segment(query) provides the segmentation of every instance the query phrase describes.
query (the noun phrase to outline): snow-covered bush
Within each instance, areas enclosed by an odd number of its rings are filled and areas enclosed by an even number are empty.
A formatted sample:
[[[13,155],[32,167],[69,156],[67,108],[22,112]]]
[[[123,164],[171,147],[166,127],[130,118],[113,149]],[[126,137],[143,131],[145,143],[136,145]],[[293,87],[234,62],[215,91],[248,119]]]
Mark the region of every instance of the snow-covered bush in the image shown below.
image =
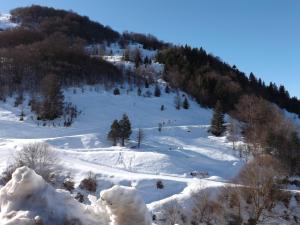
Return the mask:
[[[89,176],[81,181],[79,186],[80,188],[91,192],[95,192],[97,188],[97,184],[95,176],[90,173]]]
[[[64,178],[63,185],[64,188],[72,193],[72,192],[74,189],[74,184],[75,184],[73,180],[69,177],[68,176],[65,180]]]

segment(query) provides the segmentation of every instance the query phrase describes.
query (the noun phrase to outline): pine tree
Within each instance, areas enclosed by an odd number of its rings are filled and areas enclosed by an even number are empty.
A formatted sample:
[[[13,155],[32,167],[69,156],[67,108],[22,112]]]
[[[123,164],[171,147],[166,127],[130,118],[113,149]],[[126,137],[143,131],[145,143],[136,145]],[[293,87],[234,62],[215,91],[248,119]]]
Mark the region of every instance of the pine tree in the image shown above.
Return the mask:
[[[118,121],[119,120],[114,120],[111,126],[111,129],[109,133],[108,134],[108,139],[112,141],[114,147],[115,146],[117,145],[117,142],[120,137],[120,125]]]
[[[120,95],[120,92],[119,88],[116,87],[113,92],[114,95]]]
[[[160,97],[161,93],[160,87],[157,85],[155,86],[154,95],[156,97]]]
[[[184,99],[182,107],[185,109],[189,109],[189,103],[187,98],[185,96],[185,99]]]
[[[123,116],[121,120],[119,121],[120,129],[120,137],[122,142],[121,143],[123,147],[125,144],[125,140],[128,140],[132,132],[131,128],[131,124],[129,119],[127,115],[125,114],[123,114]]]
[[[217,136],[221,136],[224,131],[225,131],[224,120],[224,115],[222,107],[219,101],[218,101],[216,105],[215,105],[213,117],[211,123],[211,128],[210,130],[213,135]]]
[[[169,85],[166,85],[165,89],[165,93],[170,93],[170,89]]]
[[[144,58],[144,63],[145,65],[149,64],[149,60],[147,56]]]
[[[139,87],[137,90],[137,95],[140,96],[141,96],[142,92],[141,88]]]

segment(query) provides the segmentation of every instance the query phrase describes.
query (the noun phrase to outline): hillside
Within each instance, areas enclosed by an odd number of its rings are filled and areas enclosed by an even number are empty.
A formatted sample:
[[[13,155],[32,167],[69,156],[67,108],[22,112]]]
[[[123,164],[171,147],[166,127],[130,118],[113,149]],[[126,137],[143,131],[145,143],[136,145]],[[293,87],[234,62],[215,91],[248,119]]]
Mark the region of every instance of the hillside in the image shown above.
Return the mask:
[[[0,17],[0,149],[0,224],[56,225],[152,225],[196,225],[243,224],[247,225],[298,224],[300,220],[300,145],[299,130],[300,100],[290,96],[284,86],[267,85],[253,74],[247,75],[204,50],[183,46],[176,46],[159,40],[153,36],[127,32],[120,34],[108,27],[73,12],[38,6],[13,9],[10,14]],[[219,129],[219,134],[212,129]]]

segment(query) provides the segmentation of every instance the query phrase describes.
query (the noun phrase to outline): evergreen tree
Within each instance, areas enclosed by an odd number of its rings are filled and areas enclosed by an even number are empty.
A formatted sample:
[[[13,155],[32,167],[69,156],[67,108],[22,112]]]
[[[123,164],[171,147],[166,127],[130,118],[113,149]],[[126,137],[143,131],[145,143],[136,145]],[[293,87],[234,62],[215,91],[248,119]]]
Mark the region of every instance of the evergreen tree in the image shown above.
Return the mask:
[[[120,95],[120,92],[119,88],[116,87],[113,92],[114,95]]]
[[[213,135],[218,136],[223,135],[221,134],[225,131],[224,120],[224,115],[222,107],[220,102],[218,101],[216,105],[215,105],[213,117],[211,122],[211,126],[210,130]]]
[[[159,85],[157,85],[155,86],[154,95],[156,97],[160,97],[161,93],[161,91]]]
[[[170,93],[170,89],[169,85],[166,85],[165,89],[165,93]]]
[[[127,115],[125,114],[123,114],[123,116],[121,120],[119,121],[120,129],[120,137],[122,142],[121,143],[123,147],[125,144],[125,140],[128,140],[132,132],[131,128],[131,124],[129,119]]]
[[[187,98],[185,96],[185,99],[184,99],[182,107],[185,109],[189,109],[189,103]]]
[[[146,65],[149,64],[149,60],[147,56],[146,56],[144,60],[144,64]]]
[[[137,90],[137,95],[140,96],[141,96],[142,92],[141,88],[139,87]]]
[[[112,141],[114,147],[115,146],[117,145],[117,142],[120,137],[120,125],[118,121],[119,120],[114,120],[111,126],[111,129],[109,133],[108,134],[108,139]]]

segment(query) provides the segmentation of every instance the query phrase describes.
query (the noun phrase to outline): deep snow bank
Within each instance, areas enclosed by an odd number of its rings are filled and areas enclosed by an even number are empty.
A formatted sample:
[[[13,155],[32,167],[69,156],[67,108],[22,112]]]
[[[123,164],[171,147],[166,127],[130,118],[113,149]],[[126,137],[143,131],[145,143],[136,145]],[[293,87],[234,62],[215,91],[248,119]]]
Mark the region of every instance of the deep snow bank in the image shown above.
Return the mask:
[[[51,225],[69,224],[72,221],[79,221],[85,225],[106,225],[110,224],[117,225],[125,225],[129,224],[150,225],[150,216],[145,204],[134,189],[117,186],[105,191],[101,192],[101,199],[97,200],[91,205],[85,205],[78,202],[66,191],[62,190],[56,190],[48,184],[38,175],[32,170],[26,167],[21,167],[14,172],[12,178],[5,186],[0,189],[0,225],[34,225],[38,224]],[[121,219],[127,220],[123,223]]]

